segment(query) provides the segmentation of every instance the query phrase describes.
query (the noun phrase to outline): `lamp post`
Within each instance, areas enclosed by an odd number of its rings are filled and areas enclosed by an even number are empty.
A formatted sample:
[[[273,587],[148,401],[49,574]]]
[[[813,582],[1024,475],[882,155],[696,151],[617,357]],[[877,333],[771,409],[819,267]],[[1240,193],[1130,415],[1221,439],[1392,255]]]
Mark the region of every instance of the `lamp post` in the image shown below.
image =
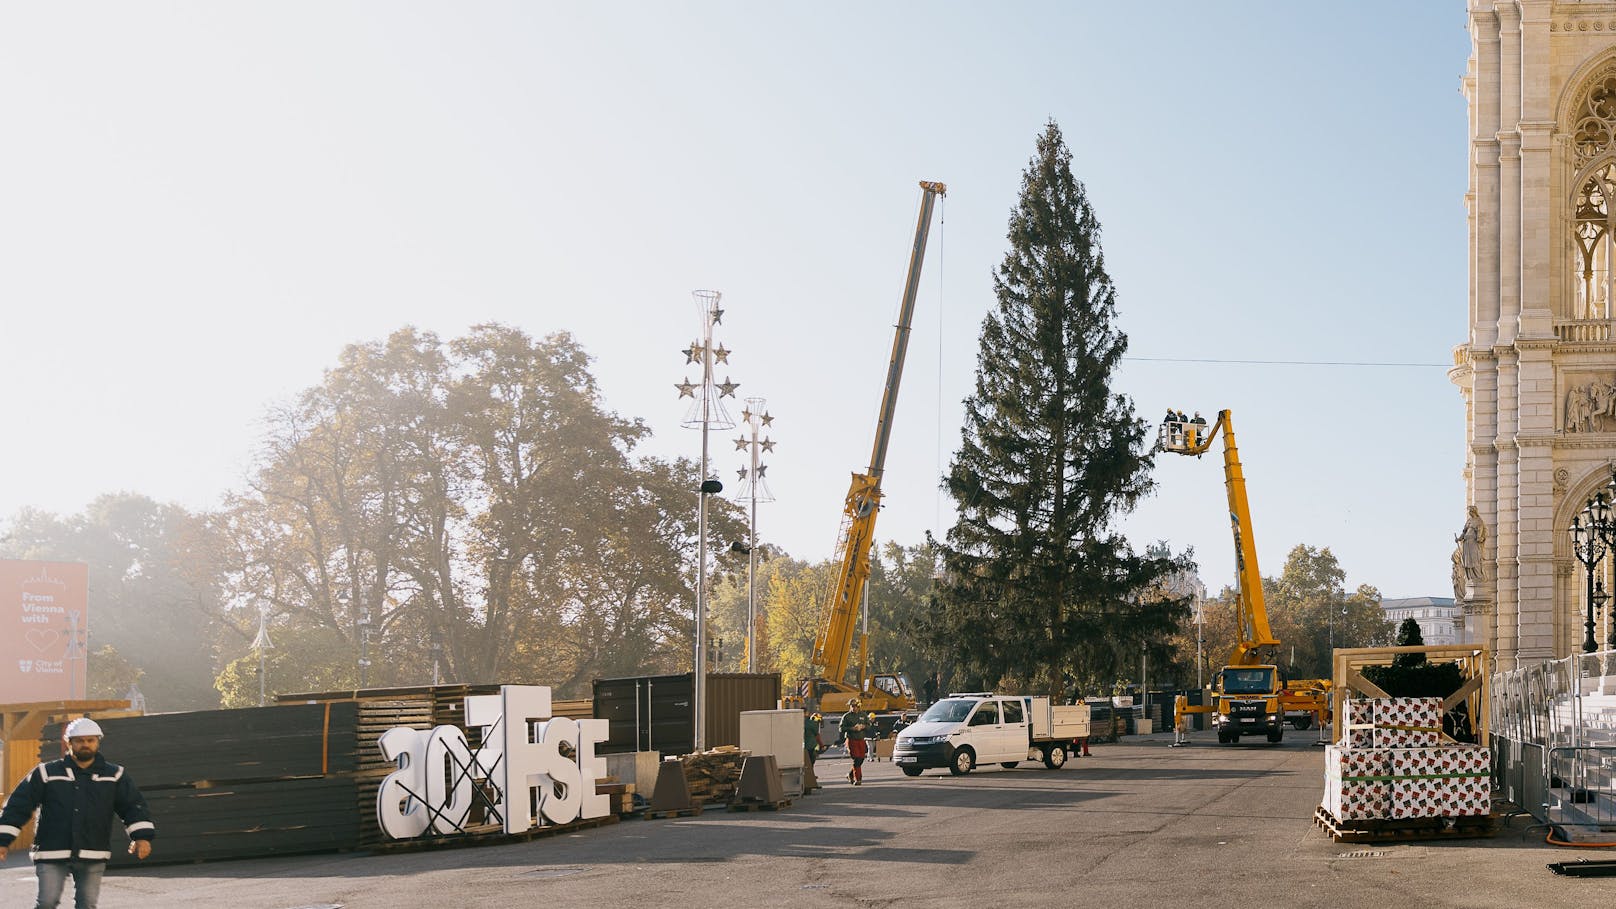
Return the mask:
[[[686,365],[701,365],[702,379],[694,383],[688,378],[675,386],[682,398],[691,397],[692,403],[682,423],[686,428],[701,429],[700,487],[698,497],[698,565],[696,591],[693,695],[694,751],[705,751],[705,725],[707,657],[706,646],[707,496],[723,491],[722,482],[708,477],[709,431],[714,428],[731,429],[736,423],[723,406],[722,397],[733,397],[738,384],[726,377],[723,383],[714,382],[714,364],[726,364],[730,351],[713,343],[713,328],[721,322],[723,311],[719,306],[722,294],[717,291],[699,290],[692,293],[701,313],[702,337],[681,352],[686,358]]]
[[[270,609],[269,603],[261,602],[259,606],[260,620],[257,634],[251,646],[257,653],[259,658],[259,671],[260,691],[258,705],[262,707],[266,702],[266,655],[268,650],[273,649],[273,645],[268,634],[267,625]]]
[[[430,646],[433,664],[433,685],[436,686],[440,684],[440,667],[442,652],[443,649],[441,640],[435,633]]]
[[[368,649],[372,624],[371,614],[368,608],[362,611],[357,625],[360,633],[360,641],[361,649],[358,664],[359,679],[358,684],[358,689],[365,689],[367,682],[367,671],[371,663],[368,657]]]
[[[772,425],[773,417],[767,412],[765,399],[760,397],[748,397],[742,415],[742,422],[749,431],[749,435],[742,435],[735,440],[737,450],[747,450],[749,457],[749,466],[740,468],[738,472],[743,485],[736,496],[739,501],[749,502],[749,537],[746,549],[748,557],[747,635],[746,640],[746,668],[748,672],[757,672],[757,619],[755,577],[757,556],[757,505],[761,502],[772,502],[774,498],[765,481],[767,466],[760,463],[762,454],[773,450],[776,443],[766,436],[760,439],[760,433]]]
[[[1573,554],[1585,568],[1586,584],[1586,616],[1583,652],[1590,653],[1598,650],[1594,635],[1595,585],[1596,570],[1605,553],[1609,532],[1610,507],[1604,493],[1600,492],[1588,501],[1581,512],[1573,517],[1571,531]]]

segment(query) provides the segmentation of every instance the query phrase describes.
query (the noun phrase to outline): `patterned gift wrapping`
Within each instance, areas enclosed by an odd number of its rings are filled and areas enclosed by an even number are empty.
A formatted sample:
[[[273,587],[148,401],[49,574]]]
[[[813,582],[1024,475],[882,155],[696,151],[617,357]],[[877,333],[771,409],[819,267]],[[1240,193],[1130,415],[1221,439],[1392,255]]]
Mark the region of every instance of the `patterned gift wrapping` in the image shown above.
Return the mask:
[[[1380,748],[1420,748],[1435,747],[1440,743],[1442,704],[1442,698],[1394,698],[1373,700],[1373,746]]]
[[[1344,702],[1342,746],[1353,748],[1369,748],[1374,746],[1373,731],[1370,727],[1374,721],[1374,700],[1364,699],[1349,699]],[[1354,725],[1366,727],[1354,729]]]
[[[1326,772],[1324,806],[1338,821],[1386,817],[1390,787],[1386,779],[1389,774],[1389,750],[1353,749],[1330,744],[1326,751]]]
[[[1468,745],[1440,748],[1388,749],[1388,771],[1391,779],[1388,795],[1389,808],[1388,816],[1394,819],[1484,815],[1490,813],[1490,752],[1486,748]]]

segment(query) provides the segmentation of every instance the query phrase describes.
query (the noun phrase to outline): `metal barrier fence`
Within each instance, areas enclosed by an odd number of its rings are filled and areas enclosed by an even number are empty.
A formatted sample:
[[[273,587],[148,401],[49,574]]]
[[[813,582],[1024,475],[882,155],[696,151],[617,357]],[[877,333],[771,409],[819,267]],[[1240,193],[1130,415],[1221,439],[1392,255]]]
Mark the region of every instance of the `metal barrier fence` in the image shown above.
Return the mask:
[[[1491,686],[1490,720],[1495,783],[1499,794],[1545,823],[1558,825],[1572,831],[1616,829],[1616,651],[1578,655],[1494,675]]]

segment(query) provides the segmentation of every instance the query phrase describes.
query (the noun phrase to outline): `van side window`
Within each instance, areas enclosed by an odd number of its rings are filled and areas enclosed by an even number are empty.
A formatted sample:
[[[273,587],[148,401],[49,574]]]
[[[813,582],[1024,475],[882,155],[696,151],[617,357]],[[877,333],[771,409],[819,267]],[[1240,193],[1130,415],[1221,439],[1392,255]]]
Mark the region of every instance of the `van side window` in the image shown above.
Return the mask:
[[[1003,723],[1007,725],[1012,724],[1020,724],[1023,720],[1023,712],[1021,703],[1017,701],[1002,701],[1003,719]]]
[[[978,707],[969,722],[969,726],[993,725],[998,723],[998,707],[995,701],[984,701]]]

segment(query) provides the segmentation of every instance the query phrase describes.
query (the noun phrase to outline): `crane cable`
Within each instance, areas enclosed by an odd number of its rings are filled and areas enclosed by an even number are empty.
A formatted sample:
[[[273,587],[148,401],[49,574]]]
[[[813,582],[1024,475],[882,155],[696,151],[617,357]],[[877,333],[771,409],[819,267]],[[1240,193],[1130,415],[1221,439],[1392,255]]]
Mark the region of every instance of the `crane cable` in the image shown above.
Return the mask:
[[[941,536],[942,464],[943,410],[944,310],[946,282],[946,214],[947,196],[943,195],[939,208],[938,296],[937,316],[938,334],[936,421],[934,492],[934,518],[933,527],[937,535]]]

